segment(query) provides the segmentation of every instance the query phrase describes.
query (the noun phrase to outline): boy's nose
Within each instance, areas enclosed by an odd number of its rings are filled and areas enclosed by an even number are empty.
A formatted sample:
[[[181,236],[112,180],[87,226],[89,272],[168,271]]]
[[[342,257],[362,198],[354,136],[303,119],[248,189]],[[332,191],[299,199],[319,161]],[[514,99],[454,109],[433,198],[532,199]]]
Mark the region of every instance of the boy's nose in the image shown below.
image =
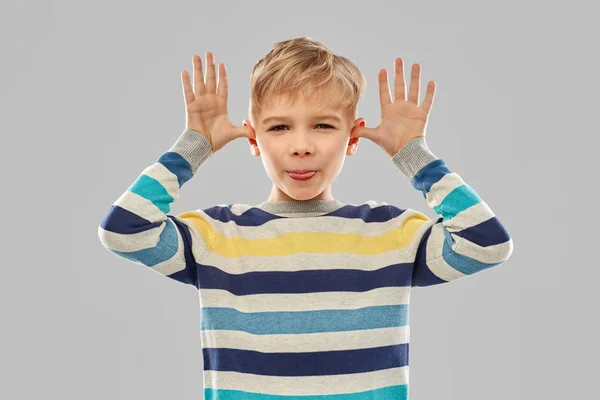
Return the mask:
[[[308,154],[314,151],[314,147],[308,144],[299,144],[295,143],[290,146],[290,148],[291,152],[295,153],[304,154]]]

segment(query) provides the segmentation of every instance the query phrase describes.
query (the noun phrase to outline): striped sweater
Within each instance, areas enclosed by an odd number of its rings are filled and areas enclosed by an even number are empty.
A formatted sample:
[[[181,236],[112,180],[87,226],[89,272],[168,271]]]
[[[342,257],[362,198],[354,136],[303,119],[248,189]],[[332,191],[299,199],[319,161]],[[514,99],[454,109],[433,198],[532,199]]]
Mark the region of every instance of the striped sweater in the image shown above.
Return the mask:
[[[99,239],[110,252],[180,282],[195,286],[199,292],[203,359],[204,398],[218,400],[326,400],[408,399],[409,369],[409,303],[411,287],[437,285],[456,280],[504,263],[512,253],[512,239],[486,203],[455,173],[427,147],[424,136],[412,140],[390,158],[440,217],[435,221],[420,212],[370,200],[358,205],[326,200],[290,201],[256,204],[224,204],[170,216],[171,204],[179,198],[180,189],[213,153],[207,138],[195,131],[186,128],[171,148],[143,171],[134,183],[115,201],[98,228]]]

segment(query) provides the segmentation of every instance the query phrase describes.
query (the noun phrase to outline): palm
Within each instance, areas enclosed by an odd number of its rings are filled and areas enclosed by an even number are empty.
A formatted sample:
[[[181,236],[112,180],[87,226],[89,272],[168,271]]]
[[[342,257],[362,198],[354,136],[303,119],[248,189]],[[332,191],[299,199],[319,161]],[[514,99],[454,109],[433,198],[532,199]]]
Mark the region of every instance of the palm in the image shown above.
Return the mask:
[[[224,117],[227,118],[227,104],[224,98],[213,93],[204,92],[206,93],[198,95],[191,103],[187,104],[187,111],[191,118],[195,118],[207,125],[205,128],[211,128],[212,124]]]
[[[428,113],[422,108],[410,102],[401,100],[396,100],[395,102],[386,104],[382,108],[381,119],[382,121],[376,129],[382,131],[380,136],[385,142],[386,140],[390,143],[383,143],[387,148],[392,149],[393,154],[412,139],[419,136],[424,136],[427,123]]]
[[[203,93],[195,98],[192,102],[187,104],[187,108],[188,112],[193,113],[200,113],[219,114],[226,113],[227,104],[223,98],[213,93]]]

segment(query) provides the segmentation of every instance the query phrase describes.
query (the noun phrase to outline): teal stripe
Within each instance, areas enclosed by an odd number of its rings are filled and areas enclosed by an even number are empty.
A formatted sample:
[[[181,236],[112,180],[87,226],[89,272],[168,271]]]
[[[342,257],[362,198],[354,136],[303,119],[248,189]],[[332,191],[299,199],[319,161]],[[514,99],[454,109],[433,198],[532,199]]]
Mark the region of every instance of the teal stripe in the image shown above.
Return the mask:
[[[109,249],[114,253],[129,260],[142,263],[142,264],[150,267],[170,259],[178,252],[178,236],[176,228],[171,220],[167,219],[165,227],[161,234],[157,245],[153,247],[131,252],[125,252]]]
[[[467,184],[460,185],[447,194],[439,205],[432,208],[438,215],[442,215],[444,220],[448,220],[454,217],[459,213],[482,201],[475,191]]]
[[[450,232],[444,227],[445,239],[443,249],[443,258],[450,266],[464,274],[471,275],[480,271],[502,264],[502,262],[494,263],[485,263],[457,253],[452,248],[452,237]]]
[[[408,384],[402,385],[391,386],[378,389],[354,393],[323,395],[274,395],[226,389],[220,389],[204,388],[204,399],[207,400],[302,400],[370,400],[374,399],[381,400],[408,400]]]
[[[202,307],[201,330],[230,330],[247,332],[253,334],[297,334],[323,332],[350,331],[354,330],[406,326],[408,321],[408,307],[405,303],[400,305],[374,306],[348,310],[325,310],[281,312],[241,312],[233,308],[215,307]]]
[[[163,185],[155,179],[144,174],[141,174],[128,190],[150,201],[165,214],[170,213],[170,205],[174,200]]]

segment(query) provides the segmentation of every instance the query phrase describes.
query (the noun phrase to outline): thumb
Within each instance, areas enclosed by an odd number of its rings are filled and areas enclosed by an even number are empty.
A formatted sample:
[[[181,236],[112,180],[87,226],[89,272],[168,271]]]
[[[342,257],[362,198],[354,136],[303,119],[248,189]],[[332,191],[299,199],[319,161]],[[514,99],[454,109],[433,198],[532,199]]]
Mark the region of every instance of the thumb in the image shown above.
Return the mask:
[[[365,137],[368,139],[372,140],[373,136],[374,138],[376,133],[374,128],[370,128],[358,125],[351,130],[351,137]]]
[[[244,125],[235,127],[234,133],[236,138],[241,138],[245,137],[254,139],[254,134],[253,129],[249,126],[245,124]]]

